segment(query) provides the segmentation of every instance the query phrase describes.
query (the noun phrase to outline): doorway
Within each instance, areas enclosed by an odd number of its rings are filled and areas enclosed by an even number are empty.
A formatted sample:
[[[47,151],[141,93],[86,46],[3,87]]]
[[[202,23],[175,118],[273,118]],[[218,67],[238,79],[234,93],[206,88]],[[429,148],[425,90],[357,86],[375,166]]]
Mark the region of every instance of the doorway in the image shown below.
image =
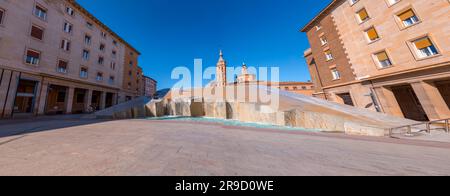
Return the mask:
[[[420,102],[411,85],[403,85],[405,86],[400,86],[392,87],[392,90],[401,109],[405,117],[406,118],[418,121],[429,121],[429,119],[422,106]]]
[[[436,86],[440,92],[441,96],[442,96],[450,110],[450,80],[449,80],[447,81],[436,82]]]
[[[55,85],[50,85],[49,88],[47,97],[46,112],[44,112],[48,115],[63,114],[65,114],[66,110],[67,92],[67,87]]]
[[[98,91],[93,91],[91,102],[92,105],[90,105],[98,111],[99,109],[100,111],[101,97],[102,92]]]
[[[81,89],[75,88],[74,92],[74,96],[72,106],[72,113],[75,114],[79,114],[84,113],[86,108],[85,104],[87,92],[87,90],[83,89]]]
[[[13,109],[14,114],[29,114],[33,113],[35,103],[36,93],[37,83],[39,83],[35,81],[25,80],[20,79],[14,103],[14,111]]]
[[[114,105],[113,102],[114,94],[112,93],[106,93],[105,106],[107,108],[112,107]]]

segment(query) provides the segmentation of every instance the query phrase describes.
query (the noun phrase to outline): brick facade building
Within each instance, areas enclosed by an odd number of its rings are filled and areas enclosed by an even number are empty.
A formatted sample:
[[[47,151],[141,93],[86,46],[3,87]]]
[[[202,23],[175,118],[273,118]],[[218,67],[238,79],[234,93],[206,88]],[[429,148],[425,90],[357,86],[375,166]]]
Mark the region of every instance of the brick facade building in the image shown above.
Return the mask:
[[[315,96],[337,102],[421,121],[441,119],[450,117],[450,51],[450,2],[446,0],[434,0],[432,3],[428,0],[334,0],[301,30],[307,34],[311,47],[304,54],[316,89]]]

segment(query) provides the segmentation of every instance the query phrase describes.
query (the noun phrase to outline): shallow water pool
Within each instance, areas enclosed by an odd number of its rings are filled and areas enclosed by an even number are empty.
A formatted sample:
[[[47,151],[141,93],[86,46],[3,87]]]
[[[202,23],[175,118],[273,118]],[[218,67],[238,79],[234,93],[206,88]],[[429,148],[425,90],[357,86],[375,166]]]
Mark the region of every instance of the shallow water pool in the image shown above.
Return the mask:
[[[297,131],[316,132],[320,132],[320,130],[302,128],[283,126],[273,125],[258,123],[253,123],[243,122],[235,120],[221,119],[214,118],[200,117],[187,117],[171,116],[168,116],[164,117],[157,117],[147,118],[147,120],[170,121],[177,121],[196,122],[217,123],[227,126],[246,127],[252,128],[271,129],[283,130],[292,131]]]

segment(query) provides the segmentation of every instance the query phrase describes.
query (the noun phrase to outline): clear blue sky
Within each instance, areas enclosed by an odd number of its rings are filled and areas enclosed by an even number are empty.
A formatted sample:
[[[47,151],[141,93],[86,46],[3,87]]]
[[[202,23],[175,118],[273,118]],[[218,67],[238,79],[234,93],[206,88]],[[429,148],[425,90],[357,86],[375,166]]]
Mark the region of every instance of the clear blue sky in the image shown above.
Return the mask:
[[[215,66],[218,59],[218,50],[222,48],[229,66],[240,66],[244,60],[249,66],[280,66],[281,81],[306,81],[310,79],[309,73],[302,55],[309,46],[305,33],[299,33],[299,29],[311,19],[331,1],[329,0],[126,0],[77,0],[82,5],[142,53],[138,63],[145,69],[145,74],[157,80],[159,89],[171,87],[176,81],[170,79],[173,67],[186,66],[193,69],[193,58],[202,58],[204,66]]]

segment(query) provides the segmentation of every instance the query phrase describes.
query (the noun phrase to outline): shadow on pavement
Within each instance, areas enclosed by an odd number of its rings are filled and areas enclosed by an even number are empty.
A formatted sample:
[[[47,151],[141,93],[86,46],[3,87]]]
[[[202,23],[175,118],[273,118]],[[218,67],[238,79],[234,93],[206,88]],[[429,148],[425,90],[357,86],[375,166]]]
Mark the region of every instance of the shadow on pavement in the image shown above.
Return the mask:
[[[84,119],[82,115],[63,115],[61,116],[51,116],[35,117],[24,119],[16,119],[0,120],[0,138],[8,137],[13,136],[20,136],[25,134],[32,133],[47,131],[51,131],[57,129],[72,127],[87,125],[105,122],[111,121],[112,120],[98,119]]]

